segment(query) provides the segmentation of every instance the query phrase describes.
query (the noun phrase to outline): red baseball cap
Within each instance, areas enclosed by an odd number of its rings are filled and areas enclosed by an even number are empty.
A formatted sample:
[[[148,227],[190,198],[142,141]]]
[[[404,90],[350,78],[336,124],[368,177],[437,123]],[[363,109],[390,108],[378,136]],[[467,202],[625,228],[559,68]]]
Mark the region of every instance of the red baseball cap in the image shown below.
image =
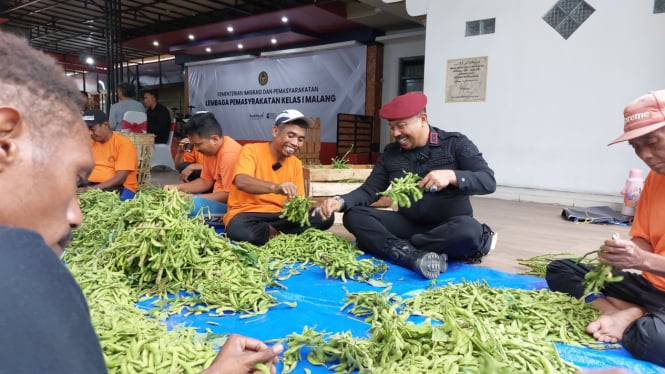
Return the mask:
[[[380,117],[387,120],[397,120],[411,117],[417,114],[421,111],[425,109],[427,102],[427,97],[421,92],[410,92],[396,97],[392,100],[384,105],[379,111]]]
[[[665,90],[654,91],[640,97],[624,108],[624,133],[619,137],[608,144],[611,145],[616,143],[633,139],[657,130],[665,125]]]

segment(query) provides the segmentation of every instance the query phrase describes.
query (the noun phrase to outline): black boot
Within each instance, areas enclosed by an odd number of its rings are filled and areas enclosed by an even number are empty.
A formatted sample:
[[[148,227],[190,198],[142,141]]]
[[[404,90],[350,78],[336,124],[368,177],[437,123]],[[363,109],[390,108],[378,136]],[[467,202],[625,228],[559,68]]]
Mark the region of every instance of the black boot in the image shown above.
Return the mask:
[[[427,279],[432,279],[437,278],[439,274],[447,269],[447,256],[443,258],[434,252],[426,252],[417,249],[407,242],[402,240],[397,240],[387,244],[387,258],[392,262],[400,266],[408,268],[417,272]]]

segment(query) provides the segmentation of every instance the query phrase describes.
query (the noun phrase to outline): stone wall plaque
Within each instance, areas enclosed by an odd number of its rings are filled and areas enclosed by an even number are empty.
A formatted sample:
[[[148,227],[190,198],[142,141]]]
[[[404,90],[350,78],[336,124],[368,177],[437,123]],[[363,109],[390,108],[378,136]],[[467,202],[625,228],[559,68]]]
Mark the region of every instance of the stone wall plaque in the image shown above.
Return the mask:
[[[480,57],[475,57],[455,59],[449,59],[447,62],[445,102],[464,102],[485,101],[487,76],[488,56],[482,56]]]

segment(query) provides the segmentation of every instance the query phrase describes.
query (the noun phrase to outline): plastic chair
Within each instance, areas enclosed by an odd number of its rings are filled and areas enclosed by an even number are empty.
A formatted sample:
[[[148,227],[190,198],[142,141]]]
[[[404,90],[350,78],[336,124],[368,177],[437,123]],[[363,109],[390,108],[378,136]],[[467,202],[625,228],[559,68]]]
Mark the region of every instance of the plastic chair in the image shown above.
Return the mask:
[[[147,133],[147,116],[145,112],[133,111],[128,111],[124,113],[121,128],[121,132],[140,133]]]
[[[151,164],[151,168],[158,166],[164,166],[169,168],[175,171],[176,170],[173,158],[171,151],[171,145],[173,140],[175,128],[175,122],[172,121],[168,138],[167,143],[163,144],[155,144],[154,147]]]

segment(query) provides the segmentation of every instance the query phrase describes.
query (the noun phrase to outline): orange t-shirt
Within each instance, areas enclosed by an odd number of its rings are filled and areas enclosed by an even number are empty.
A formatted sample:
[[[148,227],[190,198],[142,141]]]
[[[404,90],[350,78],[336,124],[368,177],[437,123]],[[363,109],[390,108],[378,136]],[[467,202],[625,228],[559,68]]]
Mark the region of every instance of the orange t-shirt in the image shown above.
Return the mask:
[[[305,196],[302,162],[295,156],[288,157],[281,163],[282,167],[273,171],[272,166],[276,161],[270,150],[270,143],[248,143],[243,146],[235,170],[234,177],[240,174],[245,174],[258,179],[278,184],[286,182],[293,182],[297,187],[298,195]],[[252,194],[241,191],[233,183],[227,203],[228,209],[223,219],[225,226],[237,213],[252,212],[273,213],[280,212],[286,199],[284,195],[271,193],[267,194]]]
[[[183,152],[183,157],[182,161],[188,163],[193,164],[191,163],[203,164],[205,156],[201,153],[195,147],[190,151],[192,152]]]
[[[644,239],[652,245],[654,253],[665,257],[665,215],[665,176],[651,171],[647,177],[641,194],[637,203],[636,213],[630,233],[632,237],[639,237]],[[641,275],[655,287],[661,290],[665,291],[665,277],[656,275],[648,272],[643,272]]]
[[[204,156],[201,174],[201,178],[208,181],[214,181],[213,192],[230,192],[233,181],[234,171],[242,146],[233,139],[227,136],[223,136],[223,140],[222,145],[216,154],[212,156]]]
[[[91,144],[95,165],[88,179],[90,182],[101,183],[106,181],[115,176],[117,171],[129,170],[130,172],[122,186],[136,193],[137,187],[137,173],[138,157],[136,148],[130,139],[118,133],[113,132],[112,137],[105,143],[101,143],[93,140]]]

